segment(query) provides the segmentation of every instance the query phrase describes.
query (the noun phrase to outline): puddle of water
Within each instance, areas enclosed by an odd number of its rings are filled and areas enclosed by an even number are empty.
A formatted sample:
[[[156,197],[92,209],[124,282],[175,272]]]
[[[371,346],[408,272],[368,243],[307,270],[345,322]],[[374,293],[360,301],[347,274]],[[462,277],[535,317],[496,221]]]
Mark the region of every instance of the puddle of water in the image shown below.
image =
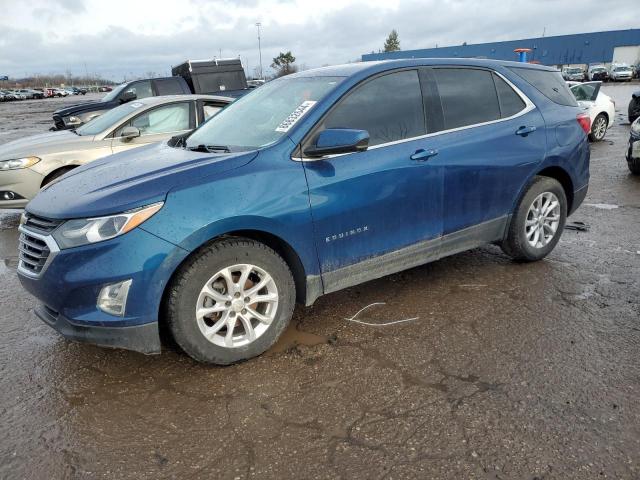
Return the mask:
[[[272,353],[281,353],[301,345],[311,347],[323,344],[328,343],[328,339],[326,337],[302,331],[297,329],[297,325],[291,323],[276,343],[276,344],[267,351],[267,354]]]

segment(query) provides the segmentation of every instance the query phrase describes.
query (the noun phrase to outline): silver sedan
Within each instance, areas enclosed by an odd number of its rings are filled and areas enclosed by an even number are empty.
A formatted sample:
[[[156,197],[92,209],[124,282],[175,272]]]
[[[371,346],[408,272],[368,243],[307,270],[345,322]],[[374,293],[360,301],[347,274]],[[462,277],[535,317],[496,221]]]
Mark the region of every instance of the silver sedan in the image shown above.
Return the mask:
[[[233,101],[233,98],[208,95],[179,95],[175,96],[151,97],[127,103],[109,111],[74,130],[57,131],[33,136],[0,145],[0,208],[23,208],[38,192],[42,187],[75,167],[112,154],[151,143],[165,141],[174,136],[188,133]]]

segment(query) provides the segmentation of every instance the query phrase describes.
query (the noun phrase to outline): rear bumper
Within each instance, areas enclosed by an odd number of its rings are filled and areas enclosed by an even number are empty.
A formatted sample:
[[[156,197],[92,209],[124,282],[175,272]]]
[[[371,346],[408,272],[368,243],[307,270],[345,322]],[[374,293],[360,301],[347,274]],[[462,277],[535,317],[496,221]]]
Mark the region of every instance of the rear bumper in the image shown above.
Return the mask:
[[[76,325],[67,318],[56,312],[44,306],[37,306],[34,313],[44,322],[69,340],[106,347],[126,349],[146,354],[158,354],[161,350],[161,344],[157,322],[126,327],[111,327]]]
[[[583,202],[586,197],[588,190],[588,184],[577,190],[575,190],[573,196],[573,200],[570,211],[568,212],[568,216],[575,212],[578,208]]]

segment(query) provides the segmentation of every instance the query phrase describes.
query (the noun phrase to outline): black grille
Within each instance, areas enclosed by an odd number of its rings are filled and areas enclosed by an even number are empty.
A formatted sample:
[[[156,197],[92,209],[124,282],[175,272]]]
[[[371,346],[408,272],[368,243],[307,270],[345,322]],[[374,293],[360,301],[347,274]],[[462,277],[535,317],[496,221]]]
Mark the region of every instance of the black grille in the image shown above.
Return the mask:
[[[63,221],[57,220],[52,220],[30,214],[26,214],[26,220],[24,224],[25,227],[38,233],[48,234],[57,228]]]
[[[25,232],[21,232],[19,240],[19,255],[20,267],[27,272],[36,275],[40,274],[49,256],[50,252],[46,242]]]

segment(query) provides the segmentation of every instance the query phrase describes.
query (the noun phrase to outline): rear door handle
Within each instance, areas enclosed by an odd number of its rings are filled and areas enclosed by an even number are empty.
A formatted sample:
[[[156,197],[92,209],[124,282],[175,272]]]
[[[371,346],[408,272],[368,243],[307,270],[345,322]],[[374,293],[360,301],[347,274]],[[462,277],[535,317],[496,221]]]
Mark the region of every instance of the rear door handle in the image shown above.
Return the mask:
[[[410,156],[411,159],[417,161],[425,161],[434,156],[438,154],[438,150],[434,149],[430,149],[426,150],[424,149],[420,149]]]
[[[519,135],[525,137],[530,133],[532,133],[536,131],[536,127],[534,126],[522,126],[515,131],[516,135]]]

